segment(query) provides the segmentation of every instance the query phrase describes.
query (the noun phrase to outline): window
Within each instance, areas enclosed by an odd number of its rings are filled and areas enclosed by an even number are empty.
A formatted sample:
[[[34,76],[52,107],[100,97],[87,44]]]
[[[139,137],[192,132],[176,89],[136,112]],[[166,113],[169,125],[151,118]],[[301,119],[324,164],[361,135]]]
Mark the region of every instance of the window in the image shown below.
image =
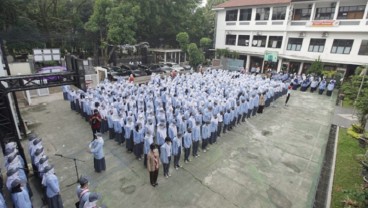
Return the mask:
[[[305,8],[301,9],[294,9],[293,18],[293,20],[309,20],[310,18],[311,12],[311,8]]]
[[[237,21],[238,10],[230,10],[226,11],[226,20],[224,21]]]
[[[250,36],[248,35],[239,35],[238,38],[238,46],[249,46],[249,40]]]
[[[239,21],[249,21],[251,20],[252,10],[253,9],[240,9],[240,14]]]
[[[316,11],[315,20],[332,20],[334,15],[335,7],[324,7],[322,8],[317,8]]]
[[[311,52],[317,52],[322,53],[324,51],[324,47],[325,45],[326,39],[312,39],[311,38],[310,43],[308,51]]]
[[[283,37],[281,36],[270,36],[269,39],[268,44],[268,48],[281,48],[282,42]]]
[[[303,38],[289,38],[288,44],[287,46],[287,50],[296,51],[300,51],[302,46]]]
[[[273,9],[272,16],[272,20],[285,20],[286,12],[286,7],[284,6],[282,7],[274,7]]]
[[[266,7],[268,8],[257,8],[256,11],[256,20],[268,20],[269,18],[270,12],[270,8]]]
[[[340,54],[350,54],[351,49],[353,44],[353,40],[343,39],[335,39],[333,43],[332,50],[331,48],[331,53]]]
[[[362,5],[358,6],[345,6],[339,7],[339,11],[337,19],[362,19],[364,15],[365,5]]]
[[[266,42],[267,36],[263,36],[257,35],[258,36],[253,36],[252,46],[255,47],[264,47],[266,46]]]
[[[358,55],[368,55],[368,40],[362,40],[362,41]]]
[[[224,44],[229,45],[235,45],[236,41],[236,35],[226,35],[226,43]]]

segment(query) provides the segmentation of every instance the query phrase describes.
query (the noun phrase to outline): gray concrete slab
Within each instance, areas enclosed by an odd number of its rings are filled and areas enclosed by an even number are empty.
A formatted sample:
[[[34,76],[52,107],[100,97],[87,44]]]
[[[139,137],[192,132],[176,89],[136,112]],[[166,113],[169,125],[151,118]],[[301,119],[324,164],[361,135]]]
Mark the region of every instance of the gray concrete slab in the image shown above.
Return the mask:
[[[200,158],[193,158],[189,164],[180,163],[185,166],[177,171],[171,168],[172,176],[168,179],[162,178],[162,168],[158,179],[159,187],[153,188],[149,183],[148,171],[143,168],[143,162],[136,160],[132,154],[128,154],[123,147],[110,140],[105,140],[105,150],[107,166],[107,171],[100,174],[94,173],[92,156],[87,151],[87,147],[92,135],[89,125],[76,113],[70,110],[69,103],[62,100],[62,94],[53,94],[53,98],[38,105],[24,110],[22,114],[25,119],[34,121],[33,130],[41,136],[47,153],[55,167],[61,186],[61,193],[65,207],[73,207],[77,199],[75,195],[75,186],[69,187],[65,186],[76,181],[74,162],[52,155],[59,154],[71,157],[76,157],[87,162],[78,162],[79,172],[90,178],[90,186],[92,191],[97,191],[103,195],[101,202],[111,208],[126,207],[222,207],[230,208],[234,207],[280,207],[284,208],[293,207],[299,208],[312,207],[313,199],[315,194],[336,97],[293,91],[288,107],[283,105],[285,97],[280,98],[273,107],[266,108],[264,114],[258,115],[236,127],[233,131],[221,136],[218,143],[211,146],[207,153],[200,152]],[[35,204],[40,200],[34,199]]]

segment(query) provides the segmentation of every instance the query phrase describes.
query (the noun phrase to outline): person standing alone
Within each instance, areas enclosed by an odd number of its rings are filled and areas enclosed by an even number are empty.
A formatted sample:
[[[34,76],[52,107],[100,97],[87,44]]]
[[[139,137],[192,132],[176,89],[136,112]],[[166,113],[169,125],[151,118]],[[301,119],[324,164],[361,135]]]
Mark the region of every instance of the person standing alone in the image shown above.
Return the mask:
[[[94,111],[94,114],[90,117],[89,122],[90,122],[93,134],[93,137],[95,140],[96,136],[95,134],[98,132],[100,132],[101,124],[101,119],[102,121],[101,115],[100,115],[98,110],[96,108]]]
[[[96,137],[89,145],[89,152],[93,154],[94,156],[94,167],[95,171],[99,173],[99,172],[104,171],[106,170],[106,166],[103,149],[104,141],[101,133],[96,133]]]
[[[160,158],[158,150],[155,144],[151,144],[150,147],[150,151],[147,156],[147,168],[149,172],[150,178],[150,182],[153,187],[157,186],[158,185],[157,180],[159,169],[160,162]]]
[[[293,88],[293,83],[291,83],[288,87],[286,101],[285,100],[285,105],[286,107],[289,100],[291,94],[292,86]]]

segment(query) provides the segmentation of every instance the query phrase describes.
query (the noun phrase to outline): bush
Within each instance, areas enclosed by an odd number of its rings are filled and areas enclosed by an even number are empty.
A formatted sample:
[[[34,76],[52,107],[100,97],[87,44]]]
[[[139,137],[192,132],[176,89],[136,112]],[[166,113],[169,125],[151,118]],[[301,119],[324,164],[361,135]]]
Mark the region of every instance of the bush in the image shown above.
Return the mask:
[[[353,130],[353,127],[350,127],[349,129],[348,127],[347,134],[356,139],[358,139],[362,137],[362,134],[357,132]]]
[[[357,124],[353,124],[352,127],[352,129],[354,132],[362,134],[364,131],[364,129],[361,125]]]

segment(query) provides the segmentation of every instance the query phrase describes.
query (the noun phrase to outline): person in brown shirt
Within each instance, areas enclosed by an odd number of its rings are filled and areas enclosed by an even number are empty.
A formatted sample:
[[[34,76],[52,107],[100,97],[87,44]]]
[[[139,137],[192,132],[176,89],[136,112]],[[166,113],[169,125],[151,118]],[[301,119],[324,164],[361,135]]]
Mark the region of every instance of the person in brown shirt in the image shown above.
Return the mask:
[[[157,149],[155,144],[151,144],[150,146],[150,150],[147,156],[147,168],[149,172],[150,178],[150,182],[153,187],[157,186],[158,185],[157,180],[159,170],[160,160],[158,149]]]
[[[258,113],[263,113],[263,111],[265,104],[265,98],[264,93],[262,93],[259,98],[259,106],[257,114]]]

